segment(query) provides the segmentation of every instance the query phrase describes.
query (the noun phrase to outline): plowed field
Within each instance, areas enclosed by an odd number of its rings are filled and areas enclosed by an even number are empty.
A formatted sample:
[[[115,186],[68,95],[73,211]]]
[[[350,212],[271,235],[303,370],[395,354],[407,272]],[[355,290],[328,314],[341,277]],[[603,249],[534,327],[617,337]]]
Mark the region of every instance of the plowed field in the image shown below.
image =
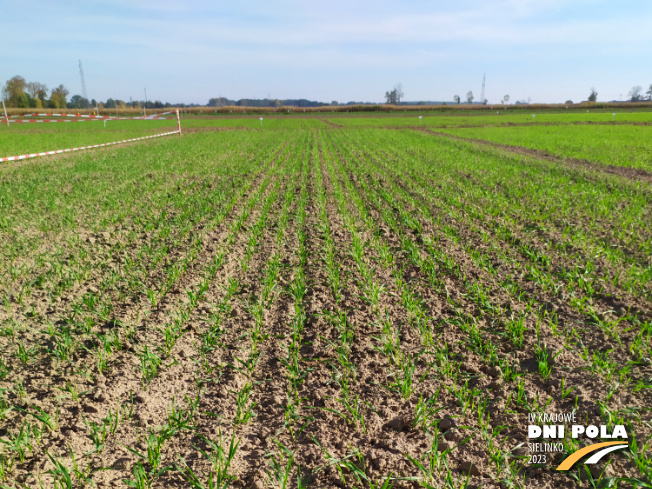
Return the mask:
[[[246,121],[246,131],[229,121],[230,131],[207,126],[183,136],[95,152],[6,164],[0,170],[0,479],[5,487],[382,488],[502,488],[651,487],[652,329],[652,194],[649,179],[606,171],[610,167],[574,145],[572,157],[588,164],[565,163],[561,147],[554,146],[555,157],[408,128],[364,128],[311,119]],[[581,425],[626,425],[629,449],[614,452],[593,466],[579,463],[570,471],[554,470],[564,458],[584,445],[610,439],[569,436],[556,440],[527,438],[531,415],[571,413]],[[530,443],[557,443],[558,451],[531,450]],[[620,124],[618,147],[627,144]],[[631,126],[637,135],[648,127]]]

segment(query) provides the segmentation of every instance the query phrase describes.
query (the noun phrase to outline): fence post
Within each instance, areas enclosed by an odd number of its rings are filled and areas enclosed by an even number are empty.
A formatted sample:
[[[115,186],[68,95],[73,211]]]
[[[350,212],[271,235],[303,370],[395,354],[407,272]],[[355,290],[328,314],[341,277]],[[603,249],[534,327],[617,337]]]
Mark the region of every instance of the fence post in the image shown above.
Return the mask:
[[[180,119],[179,110],[177,107],[176,111],[178,127],[178,133],[180,137],[181,135],[181,130]]]
[[[7,111],[5,105],[4,99],[2,99],[3,111],[4,111],[6,123],[8,128],[9,128],[9,121]]]

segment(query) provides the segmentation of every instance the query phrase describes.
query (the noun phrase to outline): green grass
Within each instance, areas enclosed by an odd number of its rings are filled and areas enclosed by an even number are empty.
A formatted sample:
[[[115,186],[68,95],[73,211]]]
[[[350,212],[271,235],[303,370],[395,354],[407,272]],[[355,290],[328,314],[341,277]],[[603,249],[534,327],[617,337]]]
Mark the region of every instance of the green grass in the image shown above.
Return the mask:
[[[384,115],[353,116],[349,117],[341,115],[324,114],[323,118],[333,123],[348,127],[381,127],[404,126],[445,127],[474,126],[508,126],[512,124],[540,124],[544,123],[569,124],[596,122],[606,123],[611,122],[621,123],[632,122],[652,122],[652,112],[616,112],[615,118],[612,113],[596,112],[571,112],[539,113],[530,111],[514,113],[512,107],[505,110],[500,106],[495,106],[495,111],[472,115],[466,114],[454,115],[429,112],[406,112],[400,115],[395,113]],[[532,119],[532,113],[537,117]],[[419,121],[419,116],[423,117]]]
[[[5,157],[105,143],[151,135],[176,130],[177,125],[176,120],[134,121],[106,121],[106,128],[103,121],[47,123],[13,124],[8,128],[4,125],[0,126],[0,157]]]
[[[268,131],[304,129],[317,128],[324,124],[315,118],[305,118],[307,119],[292,117],[285,118],[277,115],[264,116],[258,116],[240,117],[236,118],[233,116],[217,116],[213,118],[194,118],[182,119],[182,129],[205,128],[220,127],[235,129],[247,129],[261,131]],[[264,118],[261,124],[260,117]]]
[[[388,169],[400,176],[412,176],[424,192],[436,198],[445,211],[453,202],[457,211],[476,216],[475,226],[485,225],[490,216],[497,220],[495,231],[506,239],[510,235],[504,226],[508,222],[537,241],[549,235],[549,247],[564,253],[573,248],[578,261],[589,267],[599,256],[614,265],[613,281],[617,275],[622,284],[649,291],[652,269],[648,258],[652,252],[652,231],[648,187],[638,182],[605,177],[596,181],[588,174],[533,158],[523,164],[523,157],[492,148],[476,147],[471,143],[441,139],[414,131],[350,130],[342,132],[351,147],[368,153],[367,158],[388,165]],[[621,267],[629,269],[624,274]]]
[[[463,137],[487,140],[502,144],[511,145],[546,151],[560,157],[577,158],[607,165],[630,167],[652,171],[652,127],[627,125],[599,126],[574,125],[568,126],[546,126],[534,124],[530,126],[511,127],[507,130],[503,128],[482,128],[447,130],[445,132]]]

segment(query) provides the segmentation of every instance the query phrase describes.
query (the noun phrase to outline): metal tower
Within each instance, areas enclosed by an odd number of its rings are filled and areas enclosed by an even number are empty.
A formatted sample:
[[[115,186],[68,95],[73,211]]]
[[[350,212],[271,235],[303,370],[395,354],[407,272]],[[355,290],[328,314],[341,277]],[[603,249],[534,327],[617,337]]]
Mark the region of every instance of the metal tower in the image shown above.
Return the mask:
[[[480,99],[481,103],[484,103],[485,99],[485,75],[483,72],[483,79],[481,93]]]
[[[82,90],[82,95],[87,101],[88,99],[87,92],[85,83],[85,79],[81,60],[79,60],[79,68],[81,80]]]

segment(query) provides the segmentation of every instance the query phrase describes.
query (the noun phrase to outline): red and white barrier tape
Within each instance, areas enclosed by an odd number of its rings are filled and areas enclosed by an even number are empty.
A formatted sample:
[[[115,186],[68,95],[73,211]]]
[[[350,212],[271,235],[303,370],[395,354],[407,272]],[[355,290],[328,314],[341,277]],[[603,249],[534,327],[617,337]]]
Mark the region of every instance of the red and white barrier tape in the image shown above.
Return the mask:
[[[61,123],[82,122],[105,121],[128,120],[172,120],[172,118],[156,117],[148,117],[147,119],[139,118],[131,118],[101,117],[103,118],[87,119],[61,119],[57,120],[45,119],[19,119],[17,120],[11,119],[7,122],[14,123]]]
[[[11,118],[28,117],[63,117],[78,118],[101,119],[109,119],[113,118],[117,119],[117,117],[109,116],[78,114],[49,113],[33,113],[31,114],[21,114],[9,116]],[[166,112],[154,114],[149,116],[145,116],[126,118],[121,119],[145,119],[156,118],[160,116],[175,113],[171,111]]]
[[[106,120],[170,120],[174,118],[158,117],[153,116],[149,116],[147,117],[132,118],[128,117],[111,117]]]
[[[0,158],[0,162],[21,160],[43,156],[83,150],[88,149],[108,146],[130,142],[154,138],[176,134],[181,134],[179,130],[171,132],[163,133],[154,135],[113,142],[87,146],[66,149],[60,150],[37,153],[15,156]]]
[[[46,119],[10,119],[9,122],[13,124],[18,123],[66,123],[85,122],[89,122],[107,120],[111,120],[108,118],[106,119],[60,119],[56,120]]]
[[[10,118],[29,117],[61,117],[82,118],[108,118],[111,116],[90,115],[72,114],[50,113],[34,113],[30,114],[21,114],[9,116]]]
[[[165,112],[149,115],[151,116],[145,116],[133,118],[136,119],[145,119],[156,118],[163,115],[166,115],[176,113],[172,111],[167,111],[169,112]]]

